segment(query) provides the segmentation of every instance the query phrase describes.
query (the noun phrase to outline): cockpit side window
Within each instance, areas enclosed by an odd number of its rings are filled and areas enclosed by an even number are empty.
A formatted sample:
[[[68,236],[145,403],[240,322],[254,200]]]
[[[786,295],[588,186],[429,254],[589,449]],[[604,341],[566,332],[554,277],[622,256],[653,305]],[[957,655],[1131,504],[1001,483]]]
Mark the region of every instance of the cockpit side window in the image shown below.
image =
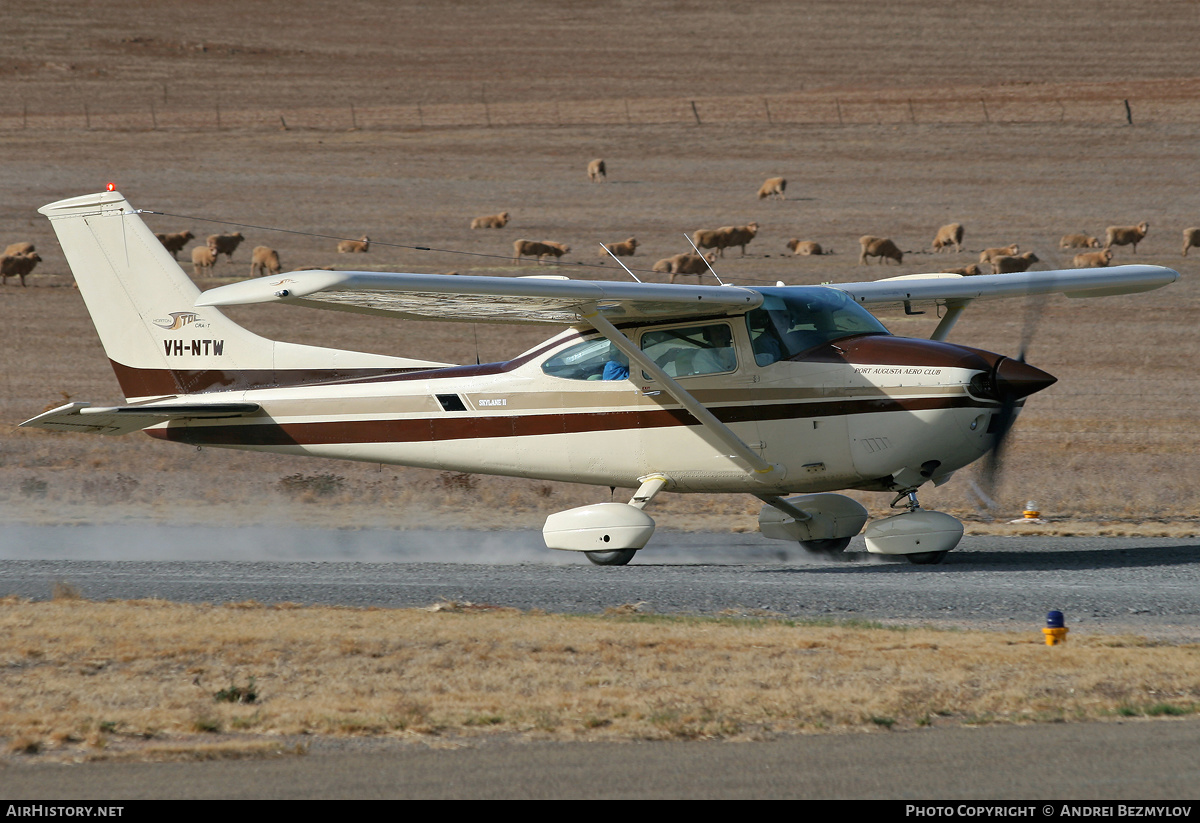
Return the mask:
[[[641,338],[641,349],[669,376],[675,378],[725,373],[736,370],[738,365],[731,326],[724,322],[699,326],[653,330],[645,332]]]
[[[581,342],[567,348],[552,356],[542,363],[542,371],[549,376],[575,380],[618,380],[627,378],[629,374],[628,359],[606,339],[600,338]]]
[[[771,294],[765,289],[763,305],[745,314],[747,326],[757,365],[765,366],[780,360],[791,359],[813,348],[846,337],[864,334],[888,334],[887,330],[876,318],[845,294],[831,289],[791,289],[789,294]]]

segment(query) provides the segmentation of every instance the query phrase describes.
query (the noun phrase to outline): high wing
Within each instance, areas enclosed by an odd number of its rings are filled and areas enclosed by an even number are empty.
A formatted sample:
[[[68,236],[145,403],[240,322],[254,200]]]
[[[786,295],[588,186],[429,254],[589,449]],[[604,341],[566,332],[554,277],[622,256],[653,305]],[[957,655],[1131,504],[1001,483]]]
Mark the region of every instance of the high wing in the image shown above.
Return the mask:
[[[171,420],[230,418],[258,413],[261,407],[254,403],[213,403],[167,404],[106,407],[92,407],[88,402],[73,402],[46,412],[20,424],[21,427],[41,428],[49,430],[119,435],[136,431]]]
[[[611,321],[683,318],[740,314],[760,306],[764,295],[753,288],[571,280],[545,276],[509,277],[339,271],[301,271],[275,277],[243,281],[203,292],[196,307],[237,305],[273,302],[410,319],[472,322],[574,325],[596,308]],[[916,274],[874,281],[822,285],[845,292],[861,304],[875,309],[940,303],[960,309],[975,300],[1061,293],[1069,297],[1096,297],[1154,290],[1175,281],[1180,274],[1160,266],[1129,265],[1098,269],[1041,271],[966,277],[954,274]]]
[[[965,277],[957,274],[918,274],[864,282],[827,284],[850,295],[859,303],[874,308],[900,307],[923,303],[964,304],[975,300],[1061,293],[1073,298],[1094,297],[1142,292],[1156,289],[1174,282],[1179,278],[1178,272],[1164,267],[1145,265],[1126,265],[1106,268],[1025,272]]]
[[[508,277],[338,271],[303,271],[226,285],[204,292],[195,305],[201,307],[275,302],[409,319],[474,322],[573,325],[597,309],[613,322],[644,319],[665,319],[742,313],[760,306],[764,297],[756,290],[732,287],[570,280],[559,277]]]

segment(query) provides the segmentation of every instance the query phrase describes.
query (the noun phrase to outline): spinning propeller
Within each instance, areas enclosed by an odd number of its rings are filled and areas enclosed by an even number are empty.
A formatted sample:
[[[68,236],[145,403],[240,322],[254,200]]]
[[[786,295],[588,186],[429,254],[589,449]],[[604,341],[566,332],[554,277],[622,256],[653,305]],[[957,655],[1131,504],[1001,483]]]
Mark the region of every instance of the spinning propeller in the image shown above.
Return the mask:
[[[982,394],[1000,402],[999,408],[991,417],[987,428],[992,440],[989,450],[982,458],[980,484],[976,489],[987,506],[995,506],[992,498],[998,482],[1005,446],[1021,402],[1026,397],[1055,383],[1057,379],[1045,372],[1026,363],[1026,357],[1041,315],[1043,299],[1031,296],[1027,305],[1026,316],[1022,328],[1020,350],[1016,358],[1002,357],[996,362],[989,374],[983,377]]]

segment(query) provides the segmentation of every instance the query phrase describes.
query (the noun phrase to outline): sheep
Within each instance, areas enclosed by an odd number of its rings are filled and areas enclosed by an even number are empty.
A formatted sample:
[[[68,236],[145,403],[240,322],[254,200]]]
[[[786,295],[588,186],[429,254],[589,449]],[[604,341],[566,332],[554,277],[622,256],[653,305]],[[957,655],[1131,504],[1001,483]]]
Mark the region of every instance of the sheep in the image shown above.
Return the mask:
[[[945,273],[958,274],[964,276],[977,276],[982,274],[980,267],[976,264],[969,264],[968,266],[956,268],[946,268],[941,270],[941,273]]]
[[[1106,241],[1104,248],[1109,249],[1114,245],[1132,245],[1134,254],[1136,254],[1137,245],[1145,236],[1148,232],[1149,224],[1144,221],[1135,226],[1109,226],[1106,231]]]
[[[24,255],[33,254],[36,250],[35,245],[31,242],[19,242],[8,245],[1,256]]]
[[[768,178],[762,185],[758,191],[757,196],[760,200],[769,197],[775,197],[778,199],[786,199],[784,192],[787,182],[783,177]]]
[[[826,253],[818,242],[810,241],[801,241],[796,238],[792,238],[786,244],[787,248],[795,255],[822,255]]]
[[[667,271],[671,274],[669,283],[675,283],[677,275],[692,274],[700,276],[710,271],[709,264],[717,257],[717,252],[713,251],[703,256],[690,253],[678,254],[656,264],[655,271],[660,271],[659,264],[668,263]]]
[[[723,229],[718,229],[714,230],[698,230],[692,234],[692,240],[695,246],[699,249],[718,249],[722,248],[720,245]]]
[[[1200,247],[1200,228],[1188,228],[1183,231],[1183,247],[1182,256],[1186,257],[1188,249],[1193,246]]]
[[[888,259],[892,259],[898,264],[902,263],[903,253],[891,239],[871,236],[861,236],[859,241],[861,246],[860,265],[868,265],[867,257],[879,257],[882,265]]]
[[[622,242],[608,244],[603,244],[604,250],[600,252],[600,256],[605,256],[607,252],[611,252],[611,254],[618,257],[623,256],[634,256],[639,243],[633,236]]]
[[[509,220],[509,212],[505,211],[498,214],[479,217],[473,219],[470,225],[471,229],[504,228]]]
[[[1075,255],[1073,259],[1073,265],[1077,268],[1084,268],[1105,267],[1109,266],[1113,257],[1112,251],[1107,249],[1096,252],[1083,252]]]
[[[724,248],[741,245],[743,254],[745,254],[745,245],[753,239],[758,230],[759,226],[755,221],[747,225],[739,227],[727,226],[712,230],[698,230],[692,234],[692,242],[699,249],[716,249],[718,256],[723,257]]]
[[[547,241],[539,242],[519,239],[513,242],[514,255],[513,262],[519,264],[522,256],[537,257],[540,265],[546,256],[553,256],[557,259],[570,251],[570,247],[564,244]]]
[[[222,254],[226,255],[228,264],[232,262],[232,255],[238,246],[244,239],[240,231],[226,234],[211,235],[207,237],[206,244],[213,252],[214,257],[218,257]]]
[[[1101,248],[1101,244],[1098,238],[1084,234],[1067,234],[1060,239],[1059,248],[1065,249],[1072,248]]]
[[[197,278],[211,274],[211,270],[213,266],[217,261],[217,254],[208,245],[203,246],[197,246],[192,249],[193,274]]]
[[[6,285],[8,276],[18,276],[23,287],[27,285],[25,279],[42,259],[37,253],[6,255],[0,258],[0,285]]]
[[[934,251],[939,252],[953,244],[955,252],[960,252],[964,233],[964,227],[958,223],[952,223],[941,227],[937,232],[932,245]]]
[[[337,253],[368,253],[369,249],[370,241],[368,236],[364,235],[357,240],[343,240],[338,243],[337,248]]]
[[[280,274],[281,266],[278,253],[269,247],[263,246],[256,246],[252,253],[251,277]]]
[[[594,159],[588,163],[587,170],[589,181],[593,183],[600,182],[606,182],[606,165],[604,159]]]
[[[994,247],[985,249],[980,253],[979,264],[993,264],[996,257],[1005,256],[1014,256],[1019,254],[1019,247],[1016,243],[1006,247]]]
[[[156,237],[171,254],[174,259],[177,259],[178,252],[182,250],[187,243],[194,239],[193,233],[189,230],[181,232],[162,234],[155,234]]]
[[[1039,262],[1039,258],[1031,252],[1026,252],[1022,254],[1009,256],[1003,255],[995,257],[992,262],[993,274],[1008,273],[1017,273],[1026,271],[1034,263]]]
[[[745,246],[754,239],[759,228],[759,223],[753,222],[744,226],[725,226],[717,230],[717,242],[718,256],[723,257],[723,249],[740,245],[742,256],[745,256]]]

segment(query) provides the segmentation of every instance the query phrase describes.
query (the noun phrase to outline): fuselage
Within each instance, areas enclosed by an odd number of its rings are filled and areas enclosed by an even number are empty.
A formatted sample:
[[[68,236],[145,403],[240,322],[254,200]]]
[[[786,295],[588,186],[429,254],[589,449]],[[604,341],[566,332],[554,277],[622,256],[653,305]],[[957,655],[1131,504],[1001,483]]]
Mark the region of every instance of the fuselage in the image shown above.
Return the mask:
[[[630,487],[652,472],[670,476],[675,491],[786,494],[853,488],[902,489],[943,480],[990,448],[989,422],[1001,404],[978,393],[979,377],[995,370],[1001,356],[941,342],[896,337],[867,322],[798,343],[796,328],[785,329],[768,351],[762,314],[622,327],[624,335],[674,372],[670,376],[763,458],[784,470],[765,485],[654,379],[626,361],[623,375],[612,374],[606,340],[585,327],[569,330],[511,361],[480,366],[427,369],[221,391],[221,399],[261,405],[260,415],[229,420],[174,422],[146,430],[154,437],[193,444],[298,454],[457,471]]]

